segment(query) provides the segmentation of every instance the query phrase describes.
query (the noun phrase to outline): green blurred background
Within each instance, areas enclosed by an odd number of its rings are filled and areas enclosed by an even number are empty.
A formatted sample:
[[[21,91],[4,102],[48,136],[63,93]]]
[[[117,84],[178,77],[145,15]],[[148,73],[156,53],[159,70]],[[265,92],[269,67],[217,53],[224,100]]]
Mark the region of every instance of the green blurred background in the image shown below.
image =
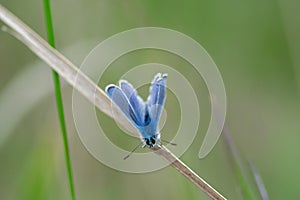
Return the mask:
[[[218,66],[225,84],[228,101],[228,109],[226,123],[240,153],[245,160],[251,160],[259,171],[271,199],[300,199],[300,144],[299,102],[300,80],[300,33],[299,18],[300,1],[285,1],[281,0],[251,1],[172,1],[104,1],[62,1],[52,0],[52,10],[57,48],[76,64],[80,65],[87,53],[98,43],[112,35],[131,28],[149,26],[165,27],[185,33],[199,42],[207,50]],[[6,33],[0,31],[0,199],[69,199],[69,195],[62,143],[58,121],[50,69],[22,44]],[[77,199],[209,199],[201,191],[170,167],[155,172],[144,174],[129,174],[110,169],[93,158],[82,145],[75,129],[72,117],[71,87],[64,84],[63,93],[75,186]],[[212,152],[204,159],[198,159],[198,152],[210,117],[210,113],[207,90],[203,82],[185,67],[186,63],[176,56],[163,52],[149,50],[133,53],[113,63],[100,84],[102,88],[108,83],[116,82],[121,75],[135,65],[150,62],[162,62],[174,67],[188,77],[200,100],[201,114],[202,119],[198,135],[191,146],[182,157],[183,161],[229,199],[242,199],[239,186],[227,154],[222,137]],[[0,0],[1,4],[15,14],[45,38],[45,27],[42,1],[27,0],[23,1]],[[110,120],[111,133],[110,138],[117,143],[121,132]],[[172,120],[168,122],[165,139],[172,138]],[[135,144],[135,140],[125,147],[129,149]],[[141,92],[146,95],[148,88],[141,88]],[[167,107],[171,105],[173,97],[167,101]]]

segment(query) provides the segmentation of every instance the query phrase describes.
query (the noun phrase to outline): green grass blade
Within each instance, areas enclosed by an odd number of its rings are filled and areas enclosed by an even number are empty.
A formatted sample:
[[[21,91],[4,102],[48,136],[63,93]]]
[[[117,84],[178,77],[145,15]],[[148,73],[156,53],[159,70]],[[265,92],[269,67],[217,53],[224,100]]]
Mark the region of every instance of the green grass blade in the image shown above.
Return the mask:
[[[263,200],[269,200],[269,196],[266,188],[264,184],[263,180],[258,171],[254,163],[250,162],[248,162],[251,170],[251,172],[254,178],[255,182],[256,185],[259,191],[260,195],[262,199]]]
[[[243,166],[241,158],[228,130],[227,127],[224,126],[223,130],[223,134],[225,139],[225,143],[227,147],[228,151],[228,156],[233,168],[235,175],[241,191],[243,198],[244,199],[251,200],[255,200],[257,199],[256,194],[249,183],[248,179],[247,178],[245,170]]]
[[[54,83],[56,100],[59,119],[60,123],[64,146],[65,158],[67,170],[69,186],[70,191],[71,199],[74,200],[76,199],[75,194],[73,179],[72,172],[70,156],[69,149],[67,134],[65,119],[64,115],[62,98],[61,91],[59,75],[54,70],[52,71],[53,75],[53,79]],[[55,41],[53,27],[52,21],[50,4],[50,0],[44,0],[44,9],[46,24],[48,38],[48,42],[51,46],[55,47]]]

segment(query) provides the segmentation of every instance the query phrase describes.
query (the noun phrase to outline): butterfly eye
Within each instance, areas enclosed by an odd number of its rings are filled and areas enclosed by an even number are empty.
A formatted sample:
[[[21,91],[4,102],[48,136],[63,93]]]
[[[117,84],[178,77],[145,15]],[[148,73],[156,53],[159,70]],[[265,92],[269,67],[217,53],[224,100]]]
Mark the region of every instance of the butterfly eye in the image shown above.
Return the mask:
[[[149,139],[145,139],[147,145],[150,145],[150,143]]]
[[[155,140],[152,136],[150,139],[152,144],[155,144]]]

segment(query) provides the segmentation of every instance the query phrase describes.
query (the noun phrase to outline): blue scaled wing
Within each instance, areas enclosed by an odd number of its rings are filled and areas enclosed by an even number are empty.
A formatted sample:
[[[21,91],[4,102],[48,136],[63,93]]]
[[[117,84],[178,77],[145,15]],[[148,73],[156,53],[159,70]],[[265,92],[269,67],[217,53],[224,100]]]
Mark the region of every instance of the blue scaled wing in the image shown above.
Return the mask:
[[[166,98],[166,86],[167,74],[163,74],[163,75],[159,73],[154,78],[152,82],[152,84],[150,88],[150,93],[147,101],[147,105],[149,110],[151,121],[151,123],[152,129],[156,131],[158,123],[160,119],[161,113],[163,109],[165,100]]]

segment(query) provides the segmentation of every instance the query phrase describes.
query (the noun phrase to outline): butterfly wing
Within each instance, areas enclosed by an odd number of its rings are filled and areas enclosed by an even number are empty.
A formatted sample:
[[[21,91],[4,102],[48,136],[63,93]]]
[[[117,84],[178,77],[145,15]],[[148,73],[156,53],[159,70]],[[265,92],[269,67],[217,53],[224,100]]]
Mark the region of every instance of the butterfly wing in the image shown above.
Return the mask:
[[[157,128],[157,125],[159,121],[164,104],[166,97],[166,86],[167,74],[163,74],[163,75],[159,73],[154,78],[152,82],[152,84],[150,88],[150,94],[148,98],[147,103],[149,109],[151,121],[151,125],[153,130],[154,130],[154,135]]]
[[[131,84],[124,80],[119,81],[119,85],[121,89],[124,93],[129,101],[130,105],[132,106],[133,110],[137,117],[137,124],[142,127],[146,126],[149,124],[150,120],[150,118],[147,118],[147,112],[148,112],[145,104],[143,100],[138,96],[137,92],[133,87]]]
[[[118,86],[111,84],[106,87],[106,92],[111,99],[120,109],[130,121],[133,125],[138,126],[142,125],[141,124],[141,121],[139,115],[135,112],[136,110],[130,103],[130,102],[126,95]]]

